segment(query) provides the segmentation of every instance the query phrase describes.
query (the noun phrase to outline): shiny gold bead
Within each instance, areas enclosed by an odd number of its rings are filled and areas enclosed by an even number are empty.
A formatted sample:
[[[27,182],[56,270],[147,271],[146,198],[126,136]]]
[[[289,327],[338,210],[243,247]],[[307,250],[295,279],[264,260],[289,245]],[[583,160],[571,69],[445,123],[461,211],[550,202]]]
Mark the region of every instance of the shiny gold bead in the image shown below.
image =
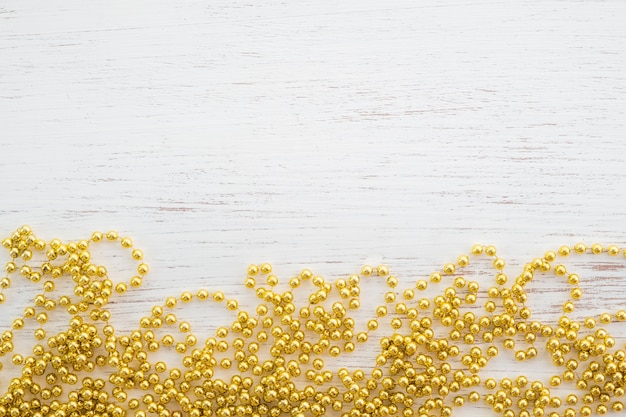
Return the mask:
[[[368,330],[373,331],[377,329],[378,327],[378,321],[376,320],[369,320],[367,324]]]
[[[501,270],[503,269],[505,265],[505,261],[501,258],[497,258],[493,261],[493,265],[496,270]]]
[[[131,255],[134,260],[142,260],[143,258],[143,251],[139,249],[133,249]]]
[[[427,289],[428,285],[427,281],[423,280],[418,280],[415,286],[418,291],[423,291]]]
[[[384,297],[385,298],[385,302],[389,304],[395,302],[396,298],[396,297],[395,293],[391,292],[387,292]]]
[[[569,255],[571,250],[570,247],[566,246],[561,246],[558,250],[558,254],[561,256],[565,257]]]
[[[496,255],[496,250],[495,246],[490,245],[484,248],[485,255],[486,254],[488,256],[492,256],[492,257]]]
[[[387,266],[385,265],[379,265],[376,270],[378,275],[382,277],[385,277],[389,275],[389,270]]]
[[[437,283],[441,281],[442,277],[440,273],[439,272],[435,272],[430,275],[430,281],[434,283]],[[421,280],[417,282],[419,283],[420,281],[424,281],[422,280]],[[425,286],[424,289],[426,288]]]
[[[262,274],[268,274],[272,272],[272,268],[271,264],[267,263],[263,263],[260,267],[260,270]]]
[[[587,248],[585,244],[581,242],[578,243],[574,245],[574,249],[576,253],[581,254],[585,253]]]
[[[397,300],[398,280],[385,265],[362,267],[361,276],[382,275],[391,291],[384,293],[385,306],[373,306],[377,318],[367,321],[367,331],[360,331],[358,321],[347,314],[361,307],[360,275],[353,274],[332,283],[306,269],[290,279],[288,292],[257,286],[255,275],[264,274],[270,288],[279,284],[270,264],[249,265],[244,284],[261,299],[255,317],[241,309],[236,299],[226,300],[222,291],[213,292],[212,299],[237,312],[235,321],[219,328],[201,347],[189,324],[161,306],[153,306],[150,317],[141,317],[138,330],[117,333],[109,323],[112,312],[104,308],[115,295],[129,291],[126,283],[112,283],[105,267],[91,263],[88,240],[70,242],[37,240],[29,228],[23,227],[2,242],[11,259],[23,258],[19,268],[13,259],[4,266],[8,275],[16,271],[34,283],[44,279],[42,291],[1,336],[0,354],[11,354],[12,364],[22,367],[22,377],[9,382],[7,394],[22,399],[28,390],[35,396],[6,411],[11,396],[0,402],[0,415],[18,416],[32,409],[43,416],[55,411],[55,417],[84,414],[123,417],[125,409],[109,403],[109,395],[140,417],[151,413],[163,417],[201,416],[205,413],[227,416],[323,415],[331,409],[345,417],[379,414],[423,417],[438,411],[442,416],[451,417],[451,404],[461,408],[482,398],[477,391],[463,392],[481,384],[481,371],[499,352],[495,343],[514,351],[514,358],[524,361],[541,355],[533,343],[544,343],[554,365],[565,369],[549,379],[549,387],[564,387],[563,381],[573,383],[582,393],[581,416],[623,411],[623,404],[614,399],[624,395],[622,380],[626,370],[626,352],[616,348],[617,341],[607,330],[596,325],[626,320],[626,309],[577,321],[564,314],[554,326],[532,320],[525,285],[538,277],[537,272],[553,270],[557,276],[567,276],[571,299],[563,304],[564,313],[574,312],[574,302],[583,298],[579,275],[568,273],[564,264],[551,265],[558,256],[587,252],[585,245],[563,246],[525,264],[511,286],[503,271],[505,263],[492,246],[473,245],[471,254],[492,256],[496,285],[481,293],[478,282],[457,275],[447,287],[414,302],[415,292],[428,290],[428,280],[418,279],[414,289],[401,290],[403,300]],[[485,402],[505,417],[576,417],[573,407],[560,411],[562,401],[540,382],[520,376],[514,380],[504,377],[498,387],[494,379],[484,380],[485,387],[495,391],[484,396]],[[355,343],[367,343],[379,326],[378,320],[391,312],[393,317],[383,327],[393,333],[375,340],[381,347],[369,379],[362,370],[339,369],[337,384],[333,383],[334,373],[324,367],[323,354],[336,358],[355,350]],[[25,356],[13,344],[13,332],[24,328],[31,317],[42,327],[33,332],[38,344]],[[110,369],[111,390],[105,390],[104,380],[84,378],[82,389],[68,392],[66,404],[59,401],[64,387],[79,384],[78,372],[92,372],[97,368]],[[58,303],[71,314],[68,329],[48,337],[44,328]],[[168,377],[166,362],[149,363],[149,352],[158,353],[161,347],[173,347],[185,369],[171,369]],[[210,299],[207,289],[166,298],[165,308],[177,308],[177,299],[188,304],[195,294],[200,301]],[[68,276],[75,284],[72,294],[51,298],[56,288],[54,279]],[[311,280],[315,288],[304,307],[291,289],[300,288],[301,280]],[[111,231],[105,235],[95,232],[90,241],[119,240],[121,245],[132,249],[132,241]],[[591,252],[615,256],[622,251],[617,246],[592,245]],[[454,263],[430,275],[430,282],[439,283],[443,275],[454,275]],[[129,287],[138,288],[149,268],[142,262]],[[156,334],[154,329],[177,323],[180,335]],[[41,269],[33,263],[32,247],[42,252],[49,245]],[[230,369],[234,364],[236,373],[228,380],[219,379],[216,368]],[[480,299],[485,301],[480,315],[466,308]],[[127,390],[144,390],[142,401],[128,398]],[[565,406],[578,406],[579,398],[574,393],[565,397]],[[291,378],[306,377],[312,384],[301,389]],[[461,254],[455,263],[462,267],[468,265],[470,257]],[[450,358],[464,365],[466,371],[453,371]],[[144,253],[133,248],[131,258],[141,261]],[[0,288],[10,288],[9,276],[0,281]],[[529,344],[515,350],[515,337]],[[442,325],[448,337],[438,335]],[[35,382],[35,376],[41,376],[42,387]],[[340,295],[332,300],[334,286]],[[461,352],[459,341],[468,346]],[[411,332],[398,331],[407,325]],[[175,402],[181,411],[169,407]],[[54,373],[45,370],[50,363]]]
[[[120,242],[122,247],[127,248],[128,248],[132,247],[133,243],[131,238],[127,237],[123,238],[122,238]]]
[[[165,306],[169,308],[174,308],[177,304],[177,299],[174,297],[168,297],[165,302]]]
[[[397,287],[398,283],[398,279],[394,276],[390,275],[387,278],[387,284],[389,288],[393,288]]]
[[[278,278],[274,275],[269,275],[268,277],[267,275],[266,281],[269,286],[273,287],[277,285],[278,285]]]
[[[471,253],[476,256],[482,254],[484,249],[482,245],[478,244],[474,244],[471,249]]]
[[[626,321],[626,310],[619,310],[615,313],[615,317],[617,320],[618,321],[623,322],[621,321]]]
[[[137,267],[137,271],[139,275],[145,275],[149,272],[149,268],[147,264],[143,263]]]
[[[598,243],[596,243],[591,246],[591,252],[594,254],[598,254],[602,253],[604,249],[602,245]]]

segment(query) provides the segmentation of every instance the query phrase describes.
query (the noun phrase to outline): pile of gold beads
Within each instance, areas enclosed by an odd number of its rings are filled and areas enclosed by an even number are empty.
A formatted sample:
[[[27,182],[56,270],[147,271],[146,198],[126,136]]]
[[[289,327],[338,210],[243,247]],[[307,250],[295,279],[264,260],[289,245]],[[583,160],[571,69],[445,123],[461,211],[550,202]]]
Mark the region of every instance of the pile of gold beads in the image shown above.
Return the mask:
[[[568,316],[582,295],[579,275],[569,272],[557,259],[573,254],[626,255],[618,246],[586,245],[563,246],[527,263],[510,285],[503,271],[505,264],[493,246],[473,245],[470,255],[464,255],[401,292],[386,266],[366,266],[358,273],[330,282],[306,269],[290,279],[286,291],[277,291],[278,280],[269,264],[249,265],[245,283],[261,301],[254,312],[241,310],[236,299],[227,299],[222,292],[203,289],[167,298],[139,321],[136,330],[122,334],[110,324],[111,314],[107,306],[116,295],[140,286],[149,268],[131,239],[114,232],[94,232],[90,239],[70,242],[40,240],[24,225],[1,242],[11,258],[4,266],[6,276],[0,280],[0,303],[6,301],[4,291],[13,284],[13,274],[42,285],[41,291],[1,335],[0,356],[9,358],[21,373],[11,377],[6,392],[0,394],[0,417],[110,417],[291,416],[295,417],[333,415],[347,417],[400,416],[408,417],[451,416],[464,407],[463,415],[475,415],[471,407],[486,407],[505,417],[584,417],[624,411],[623,396],[626,383],[626,353],[602,326],[612,321],[626,321],[625,309],[577,321]],[[571,285],[570,298],[563,306],[563,314],[555,325],[534,320],[527,305],[527,286],[537,274],[549,273],[562,277]],[[556,371],[548,381],[532,380],[521,374],[498,379],[482,377],[481,372],[502,349],[510,351],[512,357],[524,362],[542,355],[550,357]],[[190,324],[177,318],[172,308],[192,301],[221,303],[237,317],[210,337],[192,333]],[[118,242],[138,264],[129,282],[114,282],[108,276],[107,267],[93,263],[89,247],[102,242]],[[349,314],[360,308],[360,282],[369,275],[385,279],[389,290],[366,323],[357,323]],[[342,368],[332,371],[323,360],[354,352],[377,331],[385,334],[375,340],[377,355],[369,370]],[[458,275],[474,256],[486,257],[493,264],[496,284],[480,294],[478,283]],[[31,321],[35,327],[32,352],[15,352],[14,336]],[[49,334],[48,315],[55,309],[66,310],[70,317],[63,331]],[[306,305],[296,306],[294,293],[307,280],[312,284]],[[72,294],[57,294],[56,283],[65,278],[74,282]],[[419,297],[433,283],[446,287],[434,297]],[[176,359],[175,365],[153,357],[163,350]],[[32,266],[35,253],[45,261]],[[478,304],[479,294],[486,299],[482,307]],[[565,386],[567,394],[557,395]]]

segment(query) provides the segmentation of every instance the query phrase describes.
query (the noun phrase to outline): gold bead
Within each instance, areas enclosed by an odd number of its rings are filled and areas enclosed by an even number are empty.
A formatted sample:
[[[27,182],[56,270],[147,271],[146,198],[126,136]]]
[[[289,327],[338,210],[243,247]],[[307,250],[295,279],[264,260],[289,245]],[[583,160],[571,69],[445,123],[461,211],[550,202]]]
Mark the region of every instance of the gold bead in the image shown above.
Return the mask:
[[[149,268],[147,264],[143,263],[137,267],[137,271],[139,275],[145,275],[149,272]]]
[[[9,410],[0,403],[0,412],[16,416],[35,410],[42,415],[97,414],[122,417],[126,411],[108,400],[110,395],[140,417],[151,413],[163,417],[201,416],[205,411],[220,416],[267,415],[277,417],[282,413],[324,415],[329,408],[345,417],[355,417],[365,414],[425,416],[438,410],[442,416],[451,417],[450,405],[465,407],[482,399],[477,391],[463,392],[481,384],[481,371],[499,352],[495,343],[513,351],[517,360],[533,359],[541,353],[533,344],[543,338],[553,364],[566,369],[549,379],[549,387],[562,387],[565,380],[583,391],[580,416],[623,411],[623,403],[613,400],[625,394],[619,379],[626,373],[626,352],[615,348],[617,341],[607,330],[596,326],[626,319],[626,309],[576,321],[564,314],[554,327],[531,319],[525,285],[551,269],[558,276],[567,276],[571,299],[563,304],[564,313],[573,313],[575,301],[583,298],[579,275],[569,273],[563,264],[552,264],[558,256],[586,253],[586,245],[562,246],[526,263],[511,285],[507,285],[504,260],[497,257],[494,246],[473,245],[471,254],[492,256],[496,285],[480,293],[479,283],[456,275],[449,286],[412,304],[416,291],[427,291],[429,282],[440,283],[443,275],[454,275],[456,266],[468,266],[469,256],[463,255],[426,279],[418,279],[414,289],[395,290],[399,282],[386,265],[364,266],[360,273],[337,279],[333,284],[305,269],[289,280],[289,291],[275,292],[279,280],[268,263],[248,266],[244,284],[262,300],[256,308],[257,318],[240,308],[237,299],[226,300],[222,291],[212,292],[212,299],[237,312],[233,323],[221,327],[200,347],[189,323],[158,305],[139,321],[139,329],[117,333],[109,323],[111,312],[104,307],[117,295],[128,291],[127,283],[112,283],[105,266],[92,264],[88,239],[68,243],[38,240],[25,225],[1,242],[11,258],[5,265],[6,274],[17,272],[34,283],[43,281],[43,290],[1,336],[0,355],[11,354],[12,363],[23,368],[21,377],[8,383],[7,398],[27,399],[27,389],[34,396]],[[514,380],[504,377],[498,387],[494,379],[484,380],[485,387],[495,391],[484,396],[485,402],[505,417],[557,417],[562,401],[540,382],[521,376]],[[339,369],[337,385],[332,382],[335,374],[324,367],[323,356],[337,357],[355,350],[355,343],[367,343],[379,326],[378,318],[388,316],[390,307],[393,314],[383,331],[392,330],[392,335],[375,338],[381,347],[369,379],[362,370]],[[348,313],[361,307],[361,277],[375,274],[384,277],[390,290],[383,294],[386,305],[374,307],[376,319],[370,319],[364,332]],[[24,328],[29,318],[42,326],[33,332],[37,343],[26,356],[13,345],[13,332]],[[105,389],[105,380],[85,377],[82,389],[70,391],[64,404],[57,400],[66,388],[79,382],[78,372],[92,372],[98,367],[110,372],[111,391]],[[71,314],[68,328],[48,337],[44,328],[58,303]],[[185,369],[171,369],[168,377],[166,362],[148,363],[150,352],[158,353],[161,347],[173,347]],[[114,232],[92,234],[91,241],[118,240],[123,247],[131,248],[131,258],[141,261],[144,253]],[[208,300],[209,292],[203,289],[165,298],[165,309],[177,308],[177,301]],[[315,288],[304,307],[291,290],[299,288],[302,280],[311,280]],[[68,276],[74,283],[73,294],[53,296],[56,280]],[[623,251],[618,246],[591,245],[591,253],[615,256]],[[129,283],[132,288],[140,286],[149,267],[141,262]],[[155,329],[178,323],[179,335],[155,335]],[[236,372],[228,382],[217,377],[216,368],[230,369],[235,364]],[[41,267],[33,263],[33,250],[46,251]],[[466,309],[480,298],[484,305],[480,315]],[[453,371],[449,361],[453,357],[465,366],[467,371]],[[313,384],[302,389],[291,379],[303,376]],[[565,406],[578,406],[579,398],[574,394],[565,396]],[[128,399],[127,390],[146,390],[141,399]],[[255,275],[264,274],[270,288],[257,286]],[[10,288],[9,276],[0,280],[0,289]],[[260,343],[267,344],[268,357],[259,355]],[[572,407],[561,412],[566,417],[578,415]],[[334,286],[340,295],[328,305]],[[516,349],[515,336],[528,345]],[[447,337],[439,337],[439,325],[446,328]],[[168,404],[175,402],[182,410],[170,411]],[[35,383],[34,376],[41,376],[42,387]],[[399,331],[404,325],[410,327],[411,333]],[[457,341],[468,345],[462,353]],[[51,363],[54,374],[45,370]],[[400,290],[404,300],[396,300]],[[103,348],[104,355],[93,350]],[[0,302],[7,298],[0,292]]]
[[[269,286],[273,287],[277,285],[278,285],[278,278],[274,275],[269,275],[268,277],[267,275],[266,281]]]
[[[443,270],[444,274],[449,275],[450,275],[454,274],[455,270],[456,269],[454,264],[450,263],[444,265]]]
[[[474,244],[471,249],[471,253],[476,256],[482,254],[484,249],[482,245],[478,244]]]
[[[497,258],[493,261],[493,265],[496,270],[501,270],[503,269],[505,265],[505,261],[501,258]]]
[[[594,254],[600,254],[602,253],[604,249],[602,245],[598,243],[596,243],[591,246],[591,252]]]
[[[558,250],[558,254],[561,256],[565,257],[569,255],[571,250],[570,251],[570,247],[566,246],[561,246]]]
[[[439,272],[435,272],[430,275],[430,281],[434,283],[437,283],[441,281],[442,277],[440,273]]]
[[[581,254],[585,253],[587,248],[585,244],[581,242],[578,243],[574,245],[574,249],[576,253]]]
[[[564,276],[567,272],[566,268],[564,265],[560,264],[554,268],[554,271],[557,276]]]
[[[385,265],[379,265],[377,268],[377,274],[382,277],[386,277],[389,273],[389,270],[387,266]]]
[[[391,275],[387,277],[387,284],[389,288],[393,288],[397,287],[398,283],[398,281],[397,277]]]

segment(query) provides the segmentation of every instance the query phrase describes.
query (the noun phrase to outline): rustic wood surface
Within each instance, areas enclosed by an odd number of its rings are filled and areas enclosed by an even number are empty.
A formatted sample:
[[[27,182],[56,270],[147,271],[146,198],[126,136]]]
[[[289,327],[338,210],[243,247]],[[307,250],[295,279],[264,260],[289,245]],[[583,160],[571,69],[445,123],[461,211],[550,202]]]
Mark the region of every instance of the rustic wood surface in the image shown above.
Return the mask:
[[[0,229],[5,237],[25,222],[42,238],[81,239],[98,230],[116,229],[144,249],[151,271],[143,287],[118,298],[111,306],[116,327],[128,329],[167,295],[202,287],[241,299],[245,308],[256,305],[254,294],[243,286],[247,264],[269,261],[283,282],[306,266],[331,279],[359,271],[362,264],[388,264],[405,288],[468,250],[476,242],[495,244],[507,262],[506,273],[515,278],[523,264],[549,250],[578,242],[626,245],[626,189],[623,182],[626,157],[626,3],[622,1],[427,1],[177,2],[171,1],[57,2],[4,0],[0,4]],[[570,265],[584,277],[580,315],[611,311],[625,305],[624,257],[576,257]],[[568,290],[563,281],[549,275],[534,285],[529,303],[538,318],[555,321]],[[541,360],[518,365],[506,351],[485,373],[500,376],[524,372],[541,380],[555,372]],[[0,323],[5,329],[37,291],[15,277],[0,314]],[[181,312],[201,335],[228,321],[227,313],[193,306]],[[98,253],[116,281],[129,278],[132,266],[121,249],[109,247]],[[344,358],[342,365],[369,368],[377,348],[375,343]],[[488,262],[477,262],[466,273],[487,286],[494,275]],[[381,282],[369,282],[363,288],[364,305],[382,304]],[[483,405],[456,410],[458,416],[491,415]],[[626,327],[613,327],[623,346]],[[0,386],[6,387],[8,368],[2,372]],[[357,315],[364,320],[372,314],[367,309]]]

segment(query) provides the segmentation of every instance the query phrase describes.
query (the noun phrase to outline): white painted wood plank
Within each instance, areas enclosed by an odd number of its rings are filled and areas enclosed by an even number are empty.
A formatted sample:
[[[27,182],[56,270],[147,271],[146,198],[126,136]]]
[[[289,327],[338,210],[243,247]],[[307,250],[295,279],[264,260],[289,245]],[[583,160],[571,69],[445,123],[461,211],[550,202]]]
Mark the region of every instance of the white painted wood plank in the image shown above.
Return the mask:
[[[520,265],[550,249],[577,241],[626,244],[623,177],[626,154],[625,3],[617,1],[439,2],[266,2],[256,5],[239,2],[89,2],[21,2],[9,0],[0,4],[0,175],[4,189],[0,210],[2,235],[27,222],[44,238],[85,238],[94,229],[116,229],[133,237],[153,268],[145,287],[114,310],[137,319],[166,294],[202,287],[241,296],[246,265],[270,260],[285,279],[307,266],[331,278],[357,271],[363,263],[387,262],[405,286],[467,251],[473,242],[495,243],[510,264],[506,272],[515,277]],[[589,297],[588,312],[623,306],[623,258],[610,263],[605,258],[597,264],[580,263]],[[536,284],[550,293],[537,294],[536,309],[540,317],[555,315],[565,287],[551,281]],[[30,290],[15,283],[5,312],[20,312]],[[190,314],[204,332],[226,317],[216,313],[215,323],[199,320],[206,312],[193,308]],[[363,295],[369,302],[381,302],[375,283],[372,292]],[[511,362],[503,361],[492,372],[506,373]],[[128,276],[130,265],[122,264],[118,276]],[[352,365],[364,358],[355,354]]]

